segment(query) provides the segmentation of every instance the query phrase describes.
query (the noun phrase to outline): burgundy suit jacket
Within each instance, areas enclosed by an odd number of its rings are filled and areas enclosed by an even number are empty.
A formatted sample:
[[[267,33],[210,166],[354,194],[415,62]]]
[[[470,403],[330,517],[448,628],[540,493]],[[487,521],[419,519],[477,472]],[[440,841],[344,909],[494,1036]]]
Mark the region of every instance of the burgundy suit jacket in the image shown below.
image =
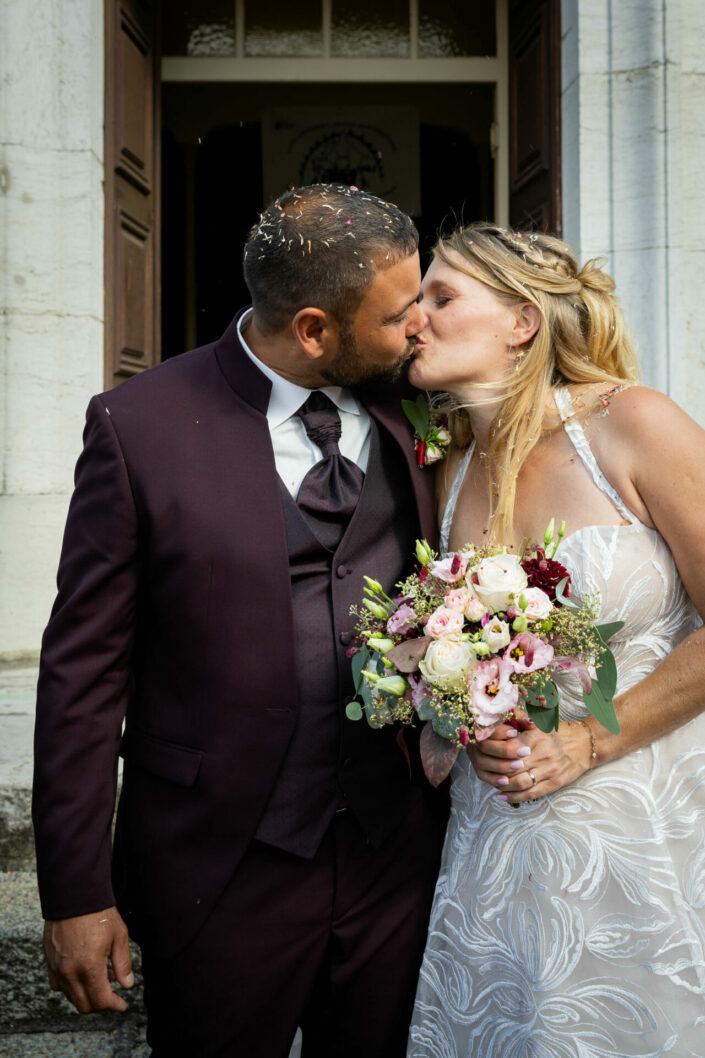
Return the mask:
[[[256,827],[292,734],[298,709],[288,555],[279,485],[266,416],[271,384],[242,351],[234,321],[219,341],[171,360],[91,400],[58,574],[58,594],[43,641],[36,720],[34,808],[39,882],[44,916],[53,920],[104,909],[116,901],[111,879],[111,829],[122,724],[126,717],[123,753],[141,768],[123,828],[117,820],[115,889],[122,890],[121,846],[132,841],[131,829],[141,828],[141,854],[131,848],[130,891],[139,893],[141,919],[154,921],[154,937],[160,950],[176,949],[196,929],[231,876]],[[411,431],[400,410],[400,387],[384,386],[359,391],[368,412],[396,438],[409,464],[424,536],[435,537],[433,475],[415,469]]]

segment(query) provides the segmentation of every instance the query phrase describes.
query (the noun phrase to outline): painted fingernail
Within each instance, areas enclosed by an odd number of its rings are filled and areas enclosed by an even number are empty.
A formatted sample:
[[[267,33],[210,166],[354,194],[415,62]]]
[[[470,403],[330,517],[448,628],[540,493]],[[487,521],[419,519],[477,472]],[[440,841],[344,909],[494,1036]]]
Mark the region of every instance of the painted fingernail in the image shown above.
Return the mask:
[[[508,801],[508,795],[504,794],[499,794],[495,795],[495,800],[498,800],[506,802]]]
[[[520,746],[516,752],[518,757],[528,757],[531,753],[531,748],[528,746]]]
[[[524,760],[515,760],[510,763],[510,767],[516,770],[524,768]]]
[[[509,783],[509,778],[505,776],[501,776],[497,781],[497,785],[508,785]]]
[[[517,730],[513,728],[509,728],[508,733],[507,731],[506,737],[507,739],[516,737],[518,736],[518,732]]]

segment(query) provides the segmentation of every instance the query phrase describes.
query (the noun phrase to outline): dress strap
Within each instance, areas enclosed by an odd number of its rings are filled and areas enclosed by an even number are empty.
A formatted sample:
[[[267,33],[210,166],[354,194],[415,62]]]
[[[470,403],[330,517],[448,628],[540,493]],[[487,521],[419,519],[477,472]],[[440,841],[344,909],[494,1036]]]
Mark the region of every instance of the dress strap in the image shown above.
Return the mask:
[[[451,528],[456,505],[461,488],[475,449],[475,441],[473,440],[459,464],[449,492],[442,518],[439,543],[441,556],[447,553]]]
[[[570,391],[566,386],[554,390],[555,403],[560,415],[565,431],[584,465],[591,475],[597,487],[606,494],[622,517],[630,523],[636,521],[636,516],[631,512],[617,492],[605,477],[598,464],[583,428],[575,413]]]

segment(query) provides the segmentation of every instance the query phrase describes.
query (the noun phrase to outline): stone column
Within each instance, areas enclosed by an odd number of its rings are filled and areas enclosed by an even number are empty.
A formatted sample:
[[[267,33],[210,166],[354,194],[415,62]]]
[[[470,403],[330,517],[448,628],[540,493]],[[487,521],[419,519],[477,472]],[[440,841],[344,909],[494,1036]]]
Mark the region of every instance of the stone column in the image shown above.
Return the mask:
[[[705,54],[705,11],[700,0],[562,0],[562,107],[564,235],[584,259],[605,254],[638,348],[646,383],[672,395],[690,414],[705,424],[705,332],[695,324],[702,296],[701,269],[705,244],[705,213],[702,208],[701,174],[705,157]]]
[[[35,657],[53,597],[55,573],[75,460],[78,454],[85,406],[91,394],[103,388],[103,0],[4,0],[0,7],[0,309],[0,382],[2,386],[0,465],[0,661]]]

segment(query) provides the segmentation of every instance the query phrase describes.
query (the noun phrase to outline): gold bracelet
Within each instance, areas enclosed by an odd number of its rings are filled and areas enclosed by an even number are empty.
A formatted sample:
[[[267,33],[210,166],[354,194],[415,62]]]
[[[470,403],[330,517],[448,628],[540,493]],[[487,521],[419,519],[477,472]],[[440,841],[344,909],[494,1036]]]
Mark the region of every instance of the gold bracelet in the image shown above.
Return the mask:
[[[583,726],[587,732],[590,740],[590,756],[591,762],[588,770],[594,768],[597,760],[596,743],[594,734],[586,719],[582,719],[578,722]]]

